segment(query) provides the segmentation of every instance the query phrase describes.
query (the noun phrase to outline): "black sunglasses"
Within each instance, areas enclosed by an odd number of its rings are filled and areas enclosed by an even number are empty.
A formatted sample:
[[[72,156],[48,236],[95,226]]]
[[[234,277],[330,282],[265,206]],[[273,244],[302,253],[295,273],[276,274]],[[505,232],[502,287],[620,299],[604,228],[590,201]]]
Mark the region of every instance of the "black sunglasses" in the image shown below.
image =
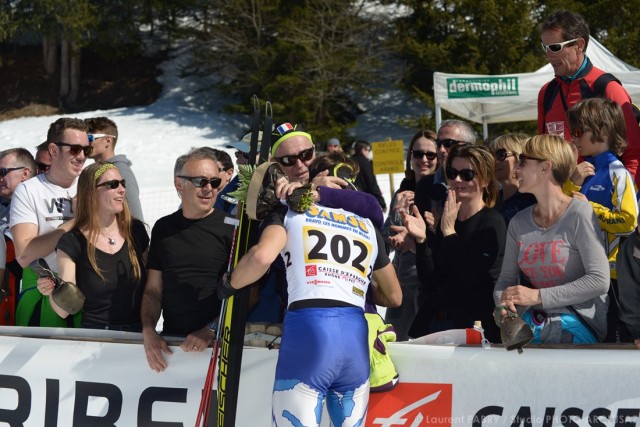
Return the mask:
[[[121,184],[123,188],[126,188],[126,181],[125,179],[119,180],[114,180],[116,179],[112,180],[109,180],[102,183],[96,185],[96,189],[98,187],[104,186],[108,189],[110,190],[117,189]]]
[[[44,173],[48,171],[51,165],[39,162],[36,162],[37,168],[39,173]]]
[[[454,168],[450,167],[446,169],[446,174],[447,178],[451,180],[455,180],[459,176],[463,181],[469,182],[473,180],[476,174],[475,170],[470,169],[466,169],[458,170]]]
[[[526,155],[521,153],[518,157],[518,162],[520,166],[523,166],[527,160],[545,161],[545,159],[543,159]]]
[[[503,161],[507,158],[516,155],[512,152],[508,151],[505,149],[498,149],[495,153],[495,157],[497,161]]]
[[[207,185],[211,185],[212,189],[215,189],[219,187],[222,181],[222,179],[218,177],[214,177],[209,179],[208,178],[200,177],[178,176],[178,178],[181,178],[191,182],[195,187],[200,188],[205,188]]]
[[[416,150],[412,150],[412,157],[415,159],[420,159],[420,160],[425,156],[426,156],[428,160],[432,160],[436,159],[437,155],[435,152],[425,151]]]
[[[25,167],[15,167],[13,168],[0,168],[0,177],[4,178],[7,174],[13,171],[18,170],[25,169]]]
[[[451,148],[453,145],[466,143],[463,141],[456,140],[454,139],[449,138],[445,139],[436,139],[435,141],[438,147],[443,146],[447,149]]]
[[[71,147],[69,151],[71,155],[76,156],[82,151],[86,157],[90,156],[91,155],[93,151],[93,147],[88,145],[86,146],[81,145],[77,144],[70,144],[62,142],[56,142],[55,145],[60,147],[62,146],[66,146]]]
[[[313,158],[314,152],[314,147],[306,149],[297,154],[286,155],[281,157],[273,157],[277,162],[286,167],[295,165],[298,158],[302,163],[309,161]]]

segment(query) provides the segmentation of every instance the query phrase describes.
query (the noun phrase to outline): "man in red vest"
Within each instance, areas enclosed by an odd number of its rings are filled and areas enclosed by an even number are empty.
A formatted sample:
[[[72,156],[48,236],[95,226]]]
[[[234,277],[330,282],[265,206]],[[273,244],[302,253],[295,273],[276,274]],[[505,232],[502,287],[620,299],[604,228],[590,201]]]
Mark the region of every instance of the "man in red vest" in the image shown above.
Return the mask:
[[[640,177],[636,173],[640,160],[640,129],[634,114],[630,96],[615,77],[593,66],[586,54],[589,38],[589,26],[581,15],[567,11],[556,11],[541,25],[541,43],[547,59],[554,69],[555,78],[543,86],[538,95],[538,132],[559,135],[571,141],[570,129],[566,117],[566,111],[579,101],[585,98],[603,96],[619,104],[622,108],[625,117],[627,146],[622,158],[623,163],[635,179],[636,184],[640,184]],[[594,174],[593,165],[585,161],[577,168],[584,177]]]

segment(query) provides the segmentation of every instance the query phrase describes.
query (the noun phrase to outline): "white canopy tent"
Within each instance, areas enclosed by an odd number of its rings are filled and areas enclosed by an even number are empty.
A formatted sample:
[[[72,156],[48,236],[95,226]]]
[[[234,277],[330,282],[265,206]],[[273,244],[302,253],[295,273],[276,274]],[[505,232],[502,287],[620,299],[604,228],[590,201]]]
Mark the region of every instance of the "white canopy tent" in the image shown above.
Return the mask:
[[[434,73],[434,91],[436,118],[436,128],[442,122],[442,108],[467,120],[483,124],[483,137],[488,138],[488,124],[508,122],[537,120],[537,97],[542,86],[554,77],[552,66],[548,64],[534,72],[528,73],[497,75],[481,75]],[[640,101],[640,70],[618,59],[592,36],[587,49],[587,54],[593,65],[614,75],[620,80],[632,99]]]

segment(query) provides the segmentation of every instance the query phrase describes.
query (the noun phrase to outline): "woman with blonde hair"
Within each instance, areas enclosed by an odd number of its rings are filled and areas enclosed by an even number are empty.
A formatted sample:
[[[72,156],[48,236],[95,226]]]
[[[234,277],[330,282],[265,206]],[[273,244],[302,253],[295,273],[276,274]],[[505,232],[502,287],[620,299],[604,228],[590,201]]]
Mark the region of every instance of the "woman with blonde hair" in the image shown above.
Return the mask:
[[[523,320],[531,326],[534,332],[534,343],[595,343],[605,338],[607,327],[607,293],[609,286],[609,270],[597,219],[589,203],[563,194],[562,186],[575,170],[575,157],[571,147],[564,139],[553,135],[537,135],[526,141],[516,169],[520,184],[520,191],[534,194],[537,204],[518,213],[511,221],[508,229],[505,255],[501,273],[495,287],[494,298],[496,304],[520,314]],[[520,282],[522,276],[525,283]]]
[[[416,262],[419,277],[425,289],[426,299],[413,324],[411,335],[418,336],[443,330],[472,327],[476,320],[481,321],[488,339],[494,341],[499,339],[498,330],[491,317],[493,307],[492,292],[500,271],[503,256],[506,231],[504,219],[493,207],[497,198],[498,186],[495,176],[493,156],[486,149],[470,144],[456,144],[447,155],[445,171],[449,186],[446,203],[434,237],[427,239],[427,224],[416,207],[411,208],[413,215],[403,214],[403,222],[418,244]],[[425,271],[425,266],[436,266],[433,274]]]
[[[140,331],[139,299],[146,276],[145,262],[149,239],[145,226],[141,221],[132,218],[125,198],[126,184],[115,165],[103,162],[97,162],[84,169],[79,177],[74,229],[62,236],[57,246],[57,259],[60,279],[75,283],[85,295],[82,324],[86,328],[109,329],[129,331]],[[53,279],[41,278],[38,282],[38,288],[43,295],[50,295],[53,290]],[[51,301],[53,309],[64,319],[68,313]]]
[[[516,213],[525,208],[536,203],[535,197],[529,193],[521,193],[518,189],[519,185],[515,169],[517,162],[518,156],[522,151],[522,145],[528,136],[524,134],[518,134],[513,133],[501,135],[497,137],[488,143],[487,146],[495,158],[496,177],[500,185],[499,196],[495,207],[503,216],[507,225]]]

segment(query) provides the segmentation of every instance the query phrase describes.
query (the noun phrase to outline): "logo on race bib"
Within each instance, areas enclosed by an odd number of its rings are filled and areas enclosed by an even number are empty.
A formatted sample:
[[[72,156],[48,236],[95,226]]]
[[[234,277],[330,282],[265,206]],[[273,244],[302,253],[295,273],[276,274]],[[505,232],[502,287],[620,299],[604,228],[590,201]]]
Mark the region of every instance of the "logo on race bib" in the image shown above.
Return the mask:
[[[310,265],[305,267],[305,273],[307,277],[310,276],[316,276],[317,274],[317,266],[315,265]]]

